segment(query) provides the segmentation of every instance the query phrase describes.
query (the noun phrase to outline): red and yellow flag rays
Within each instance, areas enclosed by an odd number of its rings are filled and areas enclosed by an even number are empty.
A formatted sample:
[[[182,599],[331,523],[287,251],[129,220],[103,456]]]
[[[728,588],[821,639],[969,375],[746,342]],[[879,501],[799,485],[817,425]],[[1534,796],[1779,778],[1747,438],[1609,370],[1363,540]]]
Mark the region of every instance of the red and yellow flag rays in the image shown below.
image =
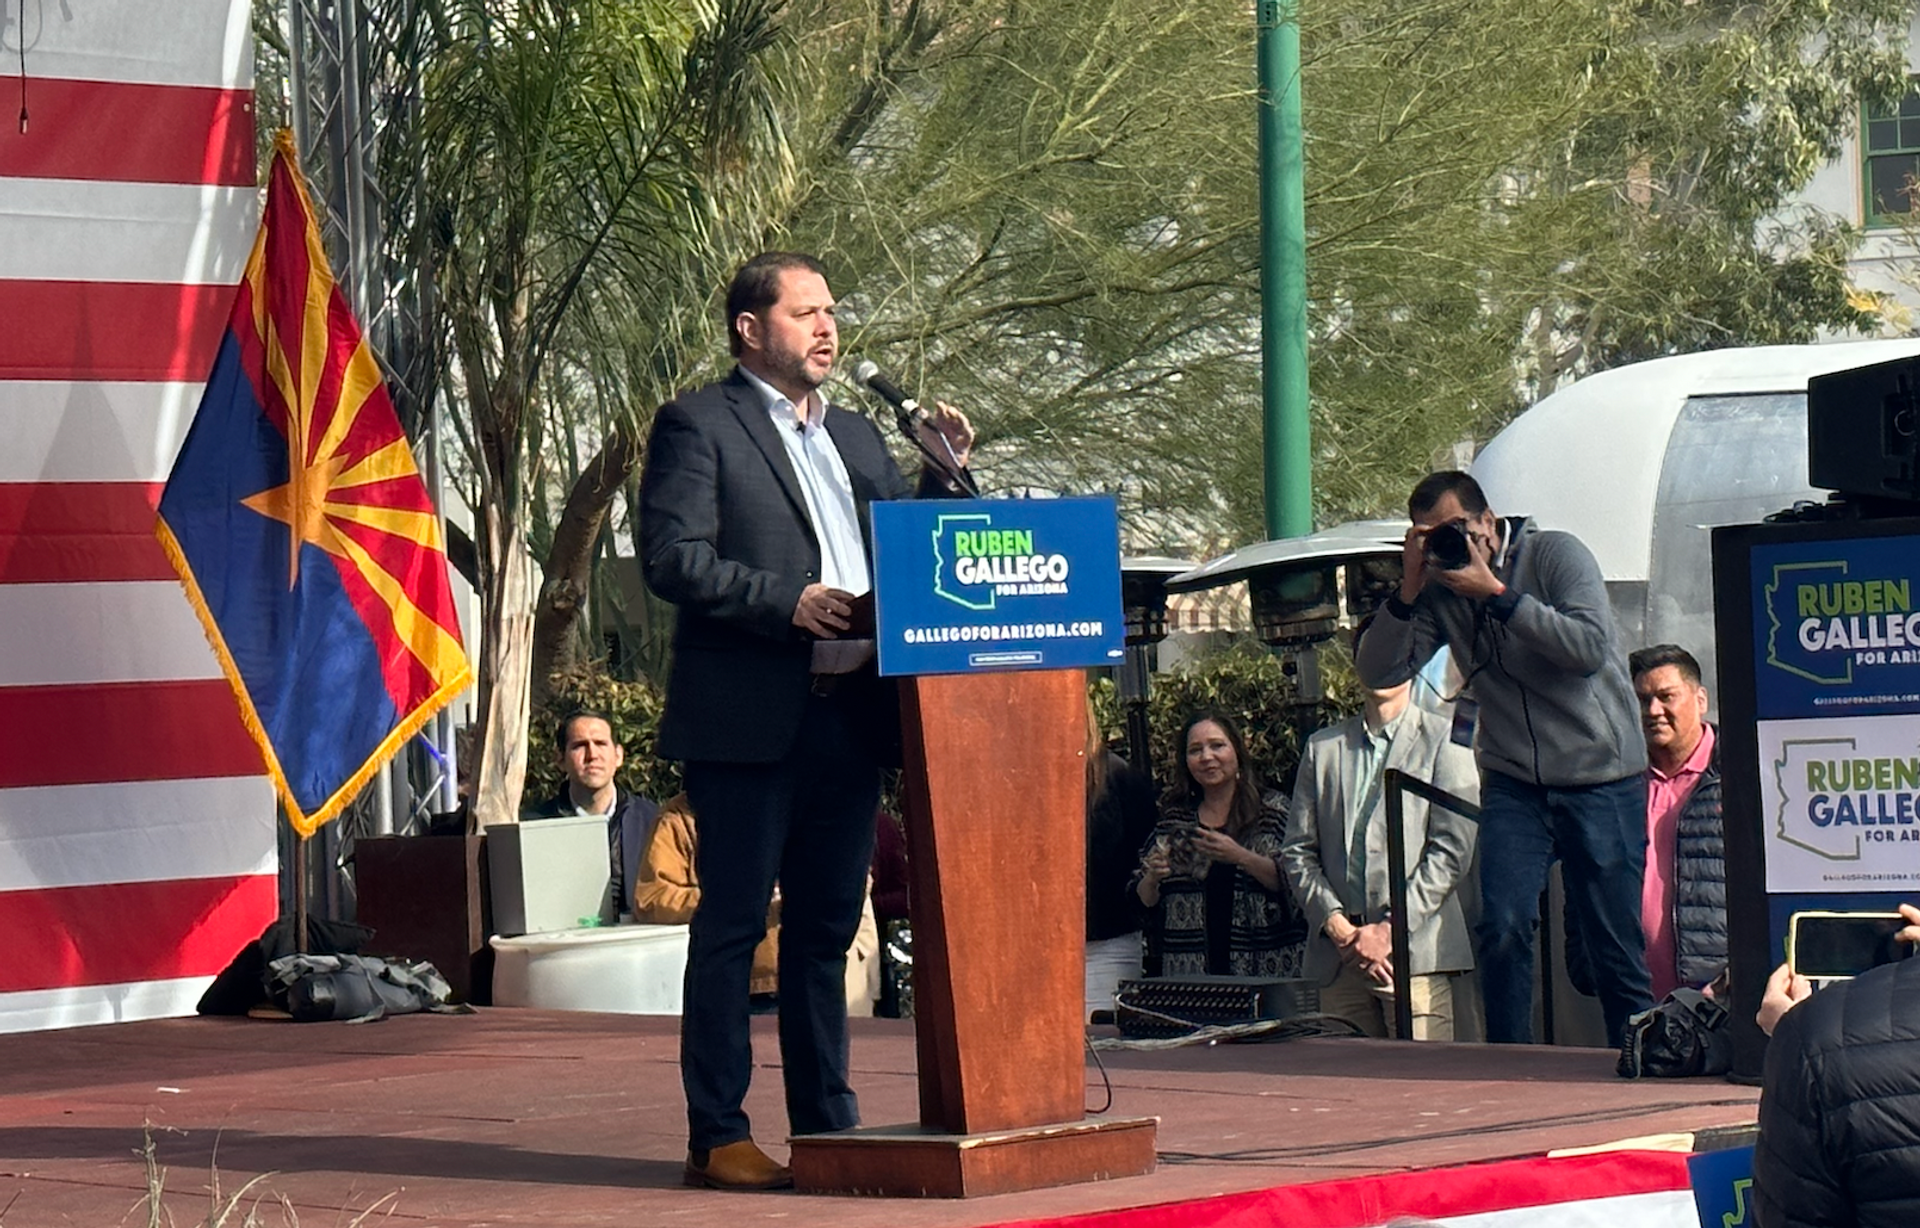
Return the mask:
[[[162,494],[156,531],[235,693],[243,724],[260,749],[294,827],[305,837],[340,812],[389,758],[469,682],[439,521],[373,357],[327,265],[313,209],[299,175],[291,135],[282,132],[268,176],[266,209],[202,403]]]
[[[375,636],[387,690],[401,713],[432,697],[452,675],[467,673],[450,592],[444,584],[424,586],[413,583],[423,568],[445,566],[440,527],[376,364],[329,269],[304,187],[291,170],[291,136],[283,134],[269,180],[269,210],[302,216],[309,224],[261,232],[242,283],[265,367],[250,372],[268,417],[287,437],[290,474],[286,483],[242,500],[245,506],[289,526],[289,586],[298,584],[301,553],[310,544],[332,557],[352,605]]]

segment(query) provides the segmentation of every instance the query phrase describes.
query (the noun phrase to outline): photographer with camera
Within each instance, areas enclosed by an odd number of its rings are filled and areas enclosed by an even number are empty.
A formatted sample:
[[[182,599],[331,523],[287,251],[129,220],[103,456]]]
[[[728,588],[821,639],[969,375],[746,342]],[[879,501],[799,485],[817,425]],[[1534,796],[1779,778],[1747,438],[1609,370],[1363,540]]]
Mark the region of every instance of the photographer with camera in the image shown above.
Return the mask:
[[[1402,582],[1356,648],[1356,670],[1366,687],[1387,688],[1409,679],[1444,644],[1467,680],[1454,735],[1470,727],[1482,779],[1480,837],[1482,912],[1477,941],[1489,1042],[1530,1043],[1538,902],[1553,860],[1562,861],[1570,925],[1579,925],[1612,1045],[1619,1046],[1628,1017],[1652,1005],[1640,918],[1646,842],[1646,749],[1601,570],[1585,545],[1569,533],[1541,530],[1523,517],[1497,518],[1476,481],[1463,471],[1441,471],[1422,479],[1410,496]]]

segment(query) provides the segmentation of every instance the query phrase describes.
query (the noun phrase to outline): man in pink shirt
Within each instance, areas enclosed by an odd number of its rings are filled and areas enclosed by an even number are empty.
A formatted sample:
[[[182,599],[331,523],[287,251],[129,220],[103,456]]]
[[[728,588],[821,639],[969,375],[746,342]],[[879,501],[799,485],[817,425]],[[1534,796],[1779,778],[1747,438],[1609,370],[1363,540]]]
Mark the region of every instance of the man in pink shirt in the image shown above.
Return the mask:
[[[1653,996],[1657,1000],[1679,986],[1700,987],[1714,980],[1726,965],[1726,899],[1721,807],[1720,766],[1716,730],[1705,720],[1709,704],[1697,660],[1683,648],[1667,643],[1633,652],[1628,665],[1639,701],[1648,752],[1648,842],[1642,900],[1642,923]]]

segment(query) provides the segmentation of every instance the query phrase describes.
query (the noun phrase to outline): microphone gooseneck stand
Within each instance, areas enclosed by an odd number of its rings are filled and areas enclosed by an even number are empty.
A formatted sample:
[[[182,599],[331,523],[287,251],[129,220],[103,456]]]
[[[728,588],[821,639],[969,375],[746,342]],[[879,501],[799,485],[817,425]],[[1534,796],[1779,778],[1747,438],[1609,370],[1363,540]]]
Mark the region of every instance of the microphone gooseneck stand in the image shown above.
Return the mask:
[[[980,498],[980,490],[970,472],[960,464],[945,436],[941,435],[941,450],[947,454],[942,456],[926,443],[919,430],[920,423],[911,411],[901,407],[895,407],[895,418],[901,432],[934,469],[956,485],[970,497]]]
[[[918,402],[885,378],[873,362],[862,361],[851,378],[857,386],[876,395],[893,409],[898,429],[932,467],[967,496],[980,498],[980,489],[972,476],[953,452],[951,444],[935,426],[934,432],[940,441],[940,451],[935,451],[922,436],[920,426],[930,424],[931,418]]]

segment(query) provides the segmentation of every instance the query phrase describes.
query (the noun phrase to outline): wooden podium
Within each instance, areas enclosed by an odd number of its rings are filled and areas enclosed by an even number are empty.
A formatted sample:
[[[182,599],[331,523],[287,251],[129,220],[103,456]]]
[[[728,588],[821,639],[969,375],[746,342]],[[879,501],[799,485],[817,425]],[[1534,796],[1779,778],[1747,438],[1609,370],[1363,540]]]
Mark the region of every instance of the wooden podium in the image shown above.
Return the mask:
[[[1154,1169],[1156,1118],[1090,1118],[1085,1111],[1084,1005],[1085,683],[1083,670],[912,677],[901,680],[920,1106],[920,1123],[795,1137],[790,1164],[802,1192],[945,1197],[977,1196],[1147,1173]]]

